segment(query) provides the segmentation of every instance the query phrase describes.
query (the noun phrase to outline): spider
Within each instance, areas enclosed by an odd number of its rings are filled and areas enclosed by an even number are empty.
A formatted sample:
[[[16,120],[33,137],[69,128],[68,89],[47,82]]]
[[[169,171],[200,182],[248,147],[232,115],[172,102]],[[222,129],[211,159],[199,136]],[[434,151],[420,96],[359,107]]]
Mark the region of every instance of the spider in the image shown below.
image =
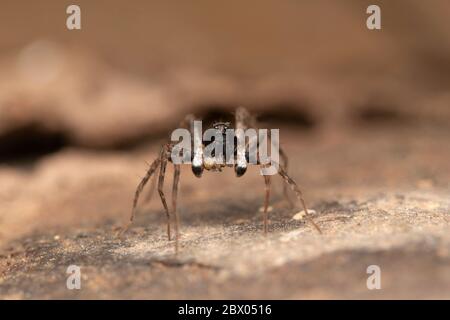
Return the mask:
[[[176,252],[178,252],[179,228],[179,219],[177,211],[177,199],[180,176],[180,164],[176,164],[172,161],[171,154],[173,148],[177,142],[170,141],[161,147],[159,157],[151,163],[145,175],[140,182],[135,192],[131,214],[128,222],[122,229],[119,235],[123,234],[133,222],[135,215],[139,198],[146,184],[159,168],[158,191],[167,219],[167,235],[170,242],[171,239],[171,217],[173,213],[175,220],[175,240]],[[224,167],[233,167],[238,178],[245,174],[248,163],[248,152],[240,146],[234,147],[234,155],[235,159],[234,164],[222,163],[218,164],[211,158],[207,158],[203,153],[204,148],[211,142],[202,140],[193,151],[191,168],[195,176],[200,178],[205,170],[221,172]],[[293,203],[288,196],[288,185],[293,190],[301,204],[305,213],[305,217],[320,234],[322,230],[313,221],[308,212],[303,196],[302,192],[296,183],[287,173],[288,159],[286,153],[279,147],[280,158],[282,163],[278,164],[277,172],[285,182],[283,190],[284,195],[292,207]],[[245,129],[252,128],[257,129],[257,122],[255,117],[249,113],[247,109],[240,107],[235,110],[235,128]],[[173,163],[174,168],[174,172],[172,194],[172,213],[169,209],[163,188],[165,179],[166,167],[168,162]],[[268,210],[271,186],[271,175],[263,175],[265,183],[265,192],[263,216],[264,234],[267,234],[268,224]],[[197,120],[194,115],[188,114],[180,124],[180,128],[189,129],[193,140],[195,138],[193,122]],[[212,128],[219,131],[224,135],[226,130],[231,127],[231,122],[214,122]],[[265,165],[261,163],[258,155],[256,164],[264,167]],[[146,200],[148,201],[155,185],[154,183]],[[246,155],[244,159],[242,155]]]

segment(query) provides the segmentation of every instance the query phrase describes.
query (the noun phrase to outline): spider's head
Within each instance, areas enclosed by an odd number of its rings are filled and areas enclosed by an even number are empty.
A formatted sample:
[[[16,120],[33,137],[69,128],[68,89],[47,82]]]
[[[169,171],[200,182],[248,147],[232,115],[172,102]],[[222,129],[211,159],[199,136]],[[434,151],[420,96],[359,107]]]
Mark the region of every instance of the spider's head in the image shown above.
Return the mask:
[[[225,134],[227,129],[229,129],[231,126],[230,122],[215,122],[213,125],[213,127],[214,129],[219,131],[223,134]]]

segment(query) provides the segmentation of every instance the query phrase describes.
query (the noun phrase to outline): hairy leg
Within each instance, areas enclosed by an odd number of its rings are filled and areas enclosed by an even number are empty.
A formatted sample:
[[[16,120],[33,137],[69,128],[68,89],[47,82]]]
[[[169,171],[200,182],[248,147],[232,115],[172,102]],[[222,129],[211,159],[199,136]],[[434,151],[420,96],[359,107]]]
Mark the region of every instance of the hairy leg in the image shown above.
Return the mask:
[[[295,193],[298,199],[302,205],[303,209],[305,212],[305,216],[308,220],[319,233],[322,233],[321,230],[318,225],[314,222],[309,213],[307,209],[306,204],[303,198],[303,194],[302,192],[294,180],[290,177],[282,166],[278,165],[278,172],[279,174],[283,179],[291,188]]]
[[[284,195],[293,208],[293,203],[288,196],[287,186],[290,186],[295,193],[303,208],[305,212],[305,215],[308,220],[314,227],[319,233],[322,233],[319,227],[314,222],[309,214],[301,191],[293,179],[288,175],[287,171],[288,159],[286,154],[281,147],[279,149],[282,162],[283,162],[283,166],[278,164],[278,173],[283,179],[285,183],[283,191]],[[241,128],[245,129],[250,128],[258,129],[257,121],[255,117],[251,115],[249,111],[243,107],[239,107],[236,111],[236,128]],[[269,178],[265,180],[266,186],[266,194],[267,204],[269,199],[270,191],[270,176],[264,176]],[[268,137],[270,140],[270,130],[268,131],[269,135]],[[272,164],[276,164],[273,161]],[[265,212],[265,216],[267,215]],[[259,160],[259,154],[258,157]]]
[[[156,175],[155,175],[151,177],[151,182],[148,193],[147,194],[144,200],[145,203],[149,202],[152,199],[154,192],[156,188]]]
[[[161,153],[161,161],[159,177],[158,184],[158,191],[163,205],[166,213],[167,221],[167,229],[168,239],[171,240],[170,216],[169,208],[168,207],[163,189],[164,185],[164,181],[167,163],[167,146],[165,146]]]
[[[134,219],[138,202],[140,195],[148,181],[152,178],[156,170],[160,168],[158,183],[158,191],[166,213],[167,219],[167,231],[169,240],[171,239],[170,224],[170,215],[163,189],[165,174],[168,158],[168,153],[171,145],[170,142],[162,147],[160,155],[150,166],[145,176],[143,177],[138,186],[135,193],[132,210],[129,221],[122,229],[119,234],[120,237],[129,227],[132,223]],[[179,165],[175,167],[174,179],[173,196],[174,209],[176,220],[176,231],[178,235],[178,217],[176,209],[176,201],[177,195],[180,167]],[[192,114],[188,114],[180,124],[180,127],[190,129],[192,134],[192,125],[195,118]],[[156,185],[156,175],[152,181],[149,192],[145,200],[146,202],[150,200]]]
[[[258,129],[257,124],[256,118],[250,114],[248,110],[242,107],[237,108],[235,115],[236,128],[245,130],[249,128]],[[271,185],[271,177],[268,175],[263,175],[265,183],[265,190],[264,207],[263,216],[264,230],[264,234],[267,234],[268,228],[268,210],[270,197]],[[252,142],[248,141],[247,145],[241,146],[237,145],[237,165],[235,168],[237,174],[239,168],[243,167],[242,162],[246,166],[246,162],[245,153],[249,146]],[[262,164],[261,168],[267,166]],[[258,147],[258,140],[256,144]],[[259,160],[259,153],[258,158]],[[270,130],[269,133],[270,136]]]
[[[281,164],[286,172],[287,174],[288,170],[288,159],[287,155],[281,147],[280,146],[279,150],[282,163]],[[288,191],[288,184],[284,183],[283,184],[283,193],[284,197],[288,203],[291,209],[292,208],[294,207],[294,203],[293,202],[289,196]]]
[[[133,201],[133,205],[129,221],[122,229],[119,234],[119,236],[123,235],[127,230],[132,223],[134,219],[138,202],[140,195],[149,179],[150,179],[160,164],[161,160],[160,158],[157,158],[150,166],[146,174],[142,179],[139,184],[135,192],[134,200]]]
[[[264,206],[264,210],[263,214],[264,214],[263,218],[264,224],[264,234],[267,234],[268,228],[268,211],[270,196],[271,177],[268,175],[264,175],[265,185],[265,193]]]
[[[174,176],[173,181],[172,198],[172,202],[173,210],[175,218],[175,237],[176,243],[175,245],[176,253],[178,253],[179,230],[179,218],[177,210],[177,200],[179,183],[180,175],[180,165],[174,165]]]

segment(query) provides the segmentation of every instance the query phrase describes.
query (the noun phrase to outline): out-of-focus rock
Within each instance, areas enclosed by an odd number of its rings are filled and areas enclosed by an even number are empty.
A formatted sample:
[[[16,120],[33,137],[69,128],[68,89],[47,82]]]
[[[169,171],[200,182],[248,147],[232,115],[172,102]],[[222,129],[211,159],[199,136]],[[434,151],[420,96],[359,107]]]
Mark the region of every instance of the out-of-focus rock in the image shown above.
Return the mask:
[[[2,72],[0,78],[0,136],[31,125],[35,125],[51,132],[61,132],[71,144],[90,147],[112,147],[125,144],[148,134],[152,134],[162,131],[177,113],[169,102],[168,96],[160,85],[143,81],[117,72],[85,53],[61,47],[55,43],[41,40],[33,43],[23,49],[16,59],[10,58],[2,63]]]

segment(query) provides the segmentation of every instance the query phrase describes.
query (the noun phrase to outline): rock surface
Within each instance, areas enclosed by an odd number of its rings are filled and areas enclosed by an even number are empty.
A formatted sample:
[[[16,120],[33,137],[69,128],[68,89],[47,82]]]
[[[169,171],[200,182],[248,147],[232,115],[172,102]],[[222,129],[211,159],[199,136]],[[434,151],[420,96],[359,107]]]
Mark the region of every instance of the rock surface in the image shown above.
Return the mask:
[[[449,0],[411,0],[381,1],[383,30],[369,31],[365,25],[367,3],[360,1],[284,1],[211,2],[198,0],[194,3],[142,1],[131,7],[126,1],[109,0],[107,11],[101,1],[82,2],[83,30],[69,31],[64,27],[65,2],[44,1],[2,3],[0,19],[0,299],[70,298],[279,298],[450,298],[450,107],[450,34],[448,30]],[[308,206],[324,234],[318,234],[301,218],[300,207],[290,208],[282,196],[281,179],[273,179],[269,233],[264,237],[261,210],[265,184],[255,167],[238,180],[231,170],[195,178],[189,167],[183,167],[178,209],[181,217],[181,235],[179,253],[175,255],[174,241],[167,241],[165,215],[157,193],[149,202],[141,201],[137,219],[122,240],[114,236],[129,217],[135,187],[168,135],[186,114],[193,112],[209,121],[226,117],[240,104],[257,113],[265,128],[281,128],[281,142],[290,158],[290,173],[303,189]],[[367,290],[367,267],[375,265],[381,268],[381,290]],[[81,267],[81,290],[67,290],[66,283],[70,264]],[[170,200],[172,169],[169,164],[165,190]]]
[[[135,186],[146,167],[145,161],[151,161],[157,152],[158,143],[127,152],[96,152],[69,150],[41,159],[34,167],[25,169],[1,168],[0,175],[4,182],[1,192],[2,210],[1,233],[2,237],[0,294],[2,298],[346,298],[450,298],[450,235],[449,148],[444,146],[449,132],[435,129],[383,127],[370,130],[355,129],[335,135],[321,132],[300,132],[289,128],[282,132],[282,140],[290,157],[292,175],[302,184],[309,207],[315,210],[314,218],[324,232],[321,236],[302,220],[292,219],[299,209],[289,209],[281,195],[281,182],[274,182],[269,234],[263,236],[260,209],[263,197],[263,182],[255,168],[238,180],[232,172],[208,173],[201,179],[195,178],[188,168],[183,169],[180,196],[181,234],[179,255],[174,254],[174,242],[166,239],[164,214],[157,195],[147,204],[142,203],[135,223],[121,240],[115,236],[119,227],[127,219]],[[67,267],[73,264],[81,267],[82,290],[66,289]],[[382,290],[368,290],[366,268],[371,265],[379,265],[382,273]]]

